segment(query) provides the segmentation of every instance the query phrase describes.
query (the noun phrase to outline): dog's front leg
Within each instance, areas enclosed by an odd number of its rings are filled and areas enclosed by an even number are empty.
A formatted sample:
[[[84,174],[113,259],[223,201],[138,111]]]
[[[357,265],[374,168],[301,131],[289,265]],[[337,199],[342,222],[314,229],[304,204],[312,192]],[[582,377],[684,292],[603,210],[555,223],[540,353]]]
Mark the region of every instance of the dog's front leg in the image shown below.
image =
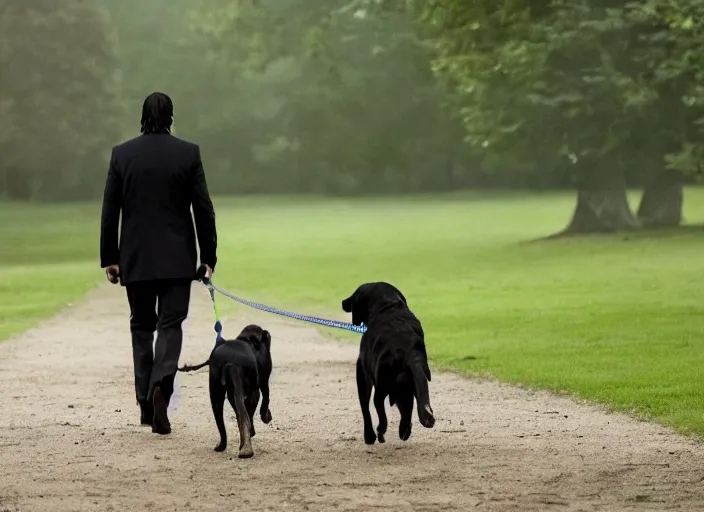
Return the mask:
[[[410,438],[412,427],[412,417],[414,402],[414,398],[413,394],[409,392],[409,393],[402,395],[398,400],[397,404],[401,417],[399,427],[399,438],[404,441],[406,441]]]
[[[376,439],[376,434],[373,428],[369,407],[369,403],[371,396],[371,387],[367,379],[360,360],[358,359],[356,366],[356,376],[359,400],[362,411],[364,426],[364,438],[366,444],[371,445],[375,443]]]
[[[245,403],[250,422],[250,433],[251,437],[255,437],[256,433],[253,420],[259,400],[260,396],[260,390],[255,388],[255,391],[246,398]]]
[[[379,423],[377,429],[378,439],[381,444],[385,442],[384,436],[387,430],[388,424],[387,416],[386,416],[384,403],[385,399],[385,394],[379,391],[377,387],[374,394],[374,403],[377,413],[379,419]]]
[[[269,397],[269,389],[268,378],[267,381],[263,382],[261,386],[262,401],[260,409],[260,416],[263,423],[266,424],[270,423],[272,420],[272,416],[271,412],[269,408],[270,404]]]

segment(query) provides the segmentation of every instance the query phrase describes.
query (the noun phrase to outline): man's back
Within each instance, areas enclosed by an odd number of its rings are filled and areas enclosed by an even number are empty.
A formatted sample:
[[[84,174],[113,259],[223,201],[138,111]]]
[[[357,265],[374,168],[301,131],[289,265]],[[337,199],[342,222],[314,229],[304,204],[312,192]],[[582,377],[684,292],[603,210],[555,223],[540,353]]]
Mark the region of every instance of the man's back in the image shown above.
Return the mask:
[[[198,146],[165,133],[152,133],[139,136],[115,147],[112,154],[103,208],[103,236],[101,240],[101,258],[104,266],[119,262],[122,283],[168,279],[193,278],[197,265],[196,239],[191,210],[192,205],[201,248],[201,261],[214,268],[216,242],[213,206],[209,197]],[[119,248],[114,246],[110,232],[116,232],[120,209],[122,213]]]
[[[167,410],[173,390],[183,340],[182,325],[188,314],[191,289],[197,266],[196,233],[200,247],[200,259],[208,278],[215,268],[217,239],[213,206],[209,196],[198,146],[172,136],[173,103],[167,95],[155,91],[146,98],[142,107],[141,130],[142,135],[113,148],[104,192],[100,241],[101,266],[110,282],[117,283],[117,275],[125,287],[130,309],[130,324],[134,369],[135,395],[140,407],[140,424],[152,424],[152,432],[163,435],[172,432]],[[192,206],[195,230],[190,212]],[[122,228],[118,238],[121,214]],[[158,335],[154,344],[154,334],[158,329]]]

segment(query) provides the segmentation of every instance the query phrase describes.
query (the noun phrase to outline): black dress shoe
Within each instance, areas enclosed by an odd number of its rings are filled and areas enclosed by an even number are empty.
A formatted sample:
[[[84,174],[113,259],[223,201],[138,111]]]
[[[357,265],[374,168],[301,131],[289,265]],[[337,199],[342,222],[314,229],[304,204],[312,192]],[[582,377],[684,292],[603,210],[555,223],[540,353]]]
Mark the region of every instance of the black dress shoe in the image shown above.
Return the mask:
[[[140,412],[140,425],[153,425],[154,413],[153,405],[150,401],[145,399],[146,400],[139,400]]]
[[[153,415],[152,432],[162,435],[166,435],[171,432],[171,428],[167,413],[167,407],[165,398],[160,387],[156,386],[154,390],[153,397]]]

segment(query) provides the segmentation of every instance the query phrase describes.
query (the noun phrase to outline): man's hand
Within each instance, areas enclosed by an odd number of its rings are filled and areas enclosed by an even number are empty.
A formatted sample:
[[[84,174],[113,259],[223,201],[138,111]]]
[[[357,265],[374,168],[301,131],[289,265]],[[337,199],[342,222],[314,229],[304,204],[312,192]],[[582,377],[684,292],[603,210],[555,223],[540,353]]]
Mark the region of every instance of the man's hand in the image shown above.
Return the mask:
[[[111,265],[105,268],[106,277],[110,283],[115,284],[119,283],[120,272],[120,268],[117,264],[115,265]]]
[[[196,275],[195,279],[202,282],[207,285],[209,284],[212,277],[213,272],[212,268],[208,265],[203,263],[197,268]]]

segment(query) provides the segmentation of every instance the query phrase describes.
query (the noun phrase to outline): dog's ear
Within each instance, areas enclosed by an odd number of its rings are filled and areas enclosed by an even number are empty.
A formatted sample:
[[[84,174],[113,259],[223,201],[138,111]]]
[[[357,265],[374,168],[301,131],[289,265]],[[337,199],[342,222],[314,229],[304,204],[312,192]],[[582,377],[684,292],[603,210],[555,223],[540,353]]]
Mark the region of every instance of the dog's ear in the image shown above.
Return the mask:
[[[262,341],[268,352],[270,352],[271,348],[271,336],[269,332],[270,331],[264,330],[262,336]]]
[[[341,305],[344,312],[349,313],[353,312],[352,311],[352,307],[354,296],[350,296],[342,301]]]
[[[353,302],[352,307],[352,324],[358,326],[363,324],[367,325],[369,321],[369,296],[367,292],[360,292]]]
[[[369,298],[370,284],[365,284],[358,287],[352,295],[342,301],[342,309],[348,313],[352,313],[352,324],[355,325],[368,324],[369,312]]]

